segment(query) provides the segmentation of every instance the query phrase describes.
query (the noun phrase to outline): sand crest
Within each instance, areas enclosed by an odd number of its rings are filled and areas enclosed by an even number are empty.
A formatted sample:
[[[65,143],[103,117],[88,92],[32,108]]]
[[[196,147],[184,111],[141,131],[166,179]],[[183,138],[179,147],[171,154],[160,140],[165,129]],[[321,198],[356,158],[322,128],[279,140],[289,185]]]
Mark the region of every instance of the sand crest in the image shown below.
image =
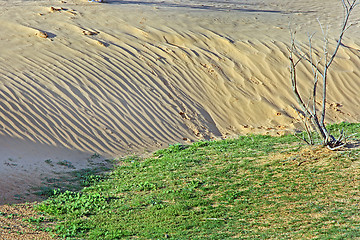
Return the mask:
[[[43,176],[56,170],[43,162],[48,159],[55,161],[69,160],[79,169],[87,166],[87,159],[96,152],[104,157],[113,157],[136,153],[141,154],[176,143],[190,142],[202,139],[216,139],[248,133],[279,134],[290,133],[302,126],[294,107],[295,103],[289,84],[288,58],[289,22],[298,30],[299,41],[306,41],[306,32],[317,28],[316,17],[321,15],[333,30],[329,33],[331,42],[335,37],[339,20],[339,1],[206,1],[199,3],[193,0],[181,1],[108,1],[104,3],[71,0],[67,1],[17,1],[0,2],[0,45],[1,49],[0,64],[0,107],[1,179],[0,190],[3,201],[9,201],[16,192],[31,191],[31,186],[41,183]],[[359,46],[360,27],[355,26],[349,30],[330,77],[327,123],[344,121],[355,122],[360,121]],[[300,77],[311,78],[302,66]],[[312,84],[304,82],[301,88],[309,88]]]

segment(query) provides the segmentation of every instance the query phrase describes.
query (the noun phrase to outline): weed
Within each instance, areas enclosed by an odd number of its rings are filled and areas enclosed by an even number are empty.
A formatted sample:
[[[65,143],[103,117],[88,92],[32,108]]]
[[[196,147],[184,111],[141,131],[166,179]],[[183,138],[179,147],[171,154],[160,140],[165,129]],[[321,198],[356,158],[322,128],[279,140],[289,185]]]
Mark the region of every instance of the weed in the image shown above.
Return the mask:
[[[97,193],[87,194],[84,193],[67,191],[63,192],[54,189],[54,195],[53,193],[54,198],[48,200],[47,203],[39,206],[39,210],[44,211],[48,213],[55,214],[63,214],[65,213],[74,216],[78,217],[90,215],[106,207],[107,202],[106,198],[101,195]]]
[[[45,186],[40,186],[42,187],[37,187],[33,189],[36,191],[32,192],[36,195],[44,197],[49,197],[53,195],[54,189],[53,187]]]
[[[31,223],[39,224],[43,222],[45,219],[43,216],[38,217],[40,218],[31,217],[26,219],[23,219],[23,221]]]
[[[47,160],[43,161],[51,166],[55,166],[54,165],[51,159],[45,159]]]
[[[57,164],[63,166],[64,166],[68,168],[75,169],[75,167],[71,162],[66,160],[61,160],[63,161],[58,161]]]
[[[100,158],[100,155],[98,153],[94,153],[94,154],[90,156],[90,159],[95,159]]]

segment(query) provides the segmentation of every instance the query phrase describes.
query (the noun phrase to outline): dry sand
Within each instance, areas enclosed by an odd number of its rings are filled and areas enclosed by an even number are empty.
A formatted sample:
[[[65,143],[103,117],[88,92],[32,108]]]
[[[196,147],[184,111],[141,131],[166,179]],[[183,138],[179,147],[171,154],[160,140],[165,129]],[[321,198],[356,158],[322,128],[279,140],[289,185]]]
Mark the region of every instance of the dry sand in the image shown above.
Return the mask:
[[[50,165],[45,162],[48,158],[54,163],[65,160],[69,161],[78,169],[90,166],[88,159],[95,152],[103,156],[95,161],[100,164],[105,158],[144,153],[176,143],[190,142],[202,139],[217,139],[250,133],[277,134],[291,133],[302,126],[294,107],[296,103],[290,90],[288,65],[289,21],[297,29],[299,42],[307,43],[306,33],[318,30],[316,16],[330,27],[329,37],[332,44],[337,34],[342,11],[338,0],[300,1],[286,0],[222,1],[205,0],[125,1],[109,0],[105,3],[91,3],[79,0],[48,1],[10,0],[0,2],[0,151],[0,203],[21,202],[34,199],[32,187],[39,185],[45,177],[70,170],[56,164]],[[348,32],[330,76],[327,123],[346,121],[360,122],[359,43],[360,27],[355,25]],[[301,77],[312,78],[301,66],[299,72]],[[310,87],[310,83],[303,82],[301,88]],[[353,19],[360,15],[358,8]],[[321,49],[320,42],[314,46]]]

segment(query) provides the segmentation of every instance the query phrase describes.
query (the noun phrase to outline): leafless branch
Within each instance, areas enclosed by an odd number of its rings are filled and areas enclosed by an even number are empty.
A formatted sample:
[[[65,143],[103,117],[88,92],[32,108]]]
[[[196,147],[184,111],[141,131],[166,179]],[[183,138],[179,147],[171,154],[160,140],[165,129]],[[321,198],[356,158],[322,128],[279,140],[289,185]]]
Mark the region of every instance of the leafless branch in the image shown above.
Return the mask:
[[[327,96],[327,81],[329,69],[335,58],[341,45],[345,32],[354,24],[349,24],[350,16],[355,6],[359,4],[357,0],[341,0],[344,12],[343,22],[341,26],[341,29],[334,52],[329,56],[329,52],[328,27],[324,28],[319,19],[317,19],[323,36],[323,40],[324,44],[323,49],[323,58],[320,57],[317,61],[314,61],[314,49],[312,45],[312,41],[314,34],[308,34],[308,51],[303,51],[299,45],[295,42],[295,33],[297,33],[290,30],[291,36],[291,47],[289,48],[290,72],[291,83],[293,92],[298,103],[305,115],[306,119],[304,123],[309,138],[309,142],[303,137],[303,141],[313,144],[313,140],[307,122],[310,122],[323,139],[323,144],[332,149],[336,149],[340,146],[343,146],[343,143],[346,139],[343,132],[341,133],[339,138],[335,139],[326,128],[325,123],[326,106]],[[312,94],[309,98],[308,104],[305,104],[299,92],[297,85],[297,75],[296,66],[303,60],[309,63],[313,74],[313,83]],[[316,106],[317,100],[317,89],[319,78],[322,78],[322,103],[320,120],[317,114],[318,111]],[[309,103],[312,98],[312,104]]]
[[[311,145],[311,143],[306,140],[305,137],[301,138],[295,134],[293,135],[300,140],[304,141],[306,144]]]
[[[340,145],[332,147],[329,145],[327,145],[327,147],[328,149],[333,151],[345,146],[346,144],[347,143],[343,143]]]

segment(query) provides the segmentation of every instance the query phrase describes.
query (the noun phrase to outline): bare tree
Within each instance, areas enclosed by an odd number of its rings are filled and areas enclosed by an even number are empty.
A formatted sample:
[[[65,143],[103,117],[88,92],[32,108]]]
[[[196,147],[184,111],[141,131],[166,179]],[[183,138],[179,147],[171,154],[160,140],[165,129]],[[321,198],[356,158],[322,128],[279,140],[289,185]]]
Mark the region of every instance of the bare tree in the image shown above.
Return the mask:
[[[312,42],[314,34],[308,35],[308,44],[306,52],[295,42],[295,33],[290,28],[291,36],[291,45],[289,49],[290,69],[290,74],[293,92],[298,103],[305,117],[304,123],[308,138],[303,137],[302,140],[306,141],[309,144],[314,144],[314,140],[311,132],[311,128],[315,129],[321,137],[323,145],[333,150],[341,147],[345,145],[347,139],[342,131],[338,139],[331,135],[325,125],[325,123],[328,76],[330,67],[334,60],[342,43],[345,32],[353,25],[349,23],[350,16],[355,7],[358,5],[358,0],[341,0],[344,11],[344,15],[340,33],[337,39],[335,49],[331,55],[329,52],[329,43],[327,31],[318,20],[323,36],[324,44],[322,58],[315,57],[314,49],[312,45]],[[303,61],[308,63],[311,69],[313,78],[312,92],[311,92],[309,101],[305,102],[299,91],[296,67]],[[322,81],[322,102],[321,107],[317,107],[318,81]]]

